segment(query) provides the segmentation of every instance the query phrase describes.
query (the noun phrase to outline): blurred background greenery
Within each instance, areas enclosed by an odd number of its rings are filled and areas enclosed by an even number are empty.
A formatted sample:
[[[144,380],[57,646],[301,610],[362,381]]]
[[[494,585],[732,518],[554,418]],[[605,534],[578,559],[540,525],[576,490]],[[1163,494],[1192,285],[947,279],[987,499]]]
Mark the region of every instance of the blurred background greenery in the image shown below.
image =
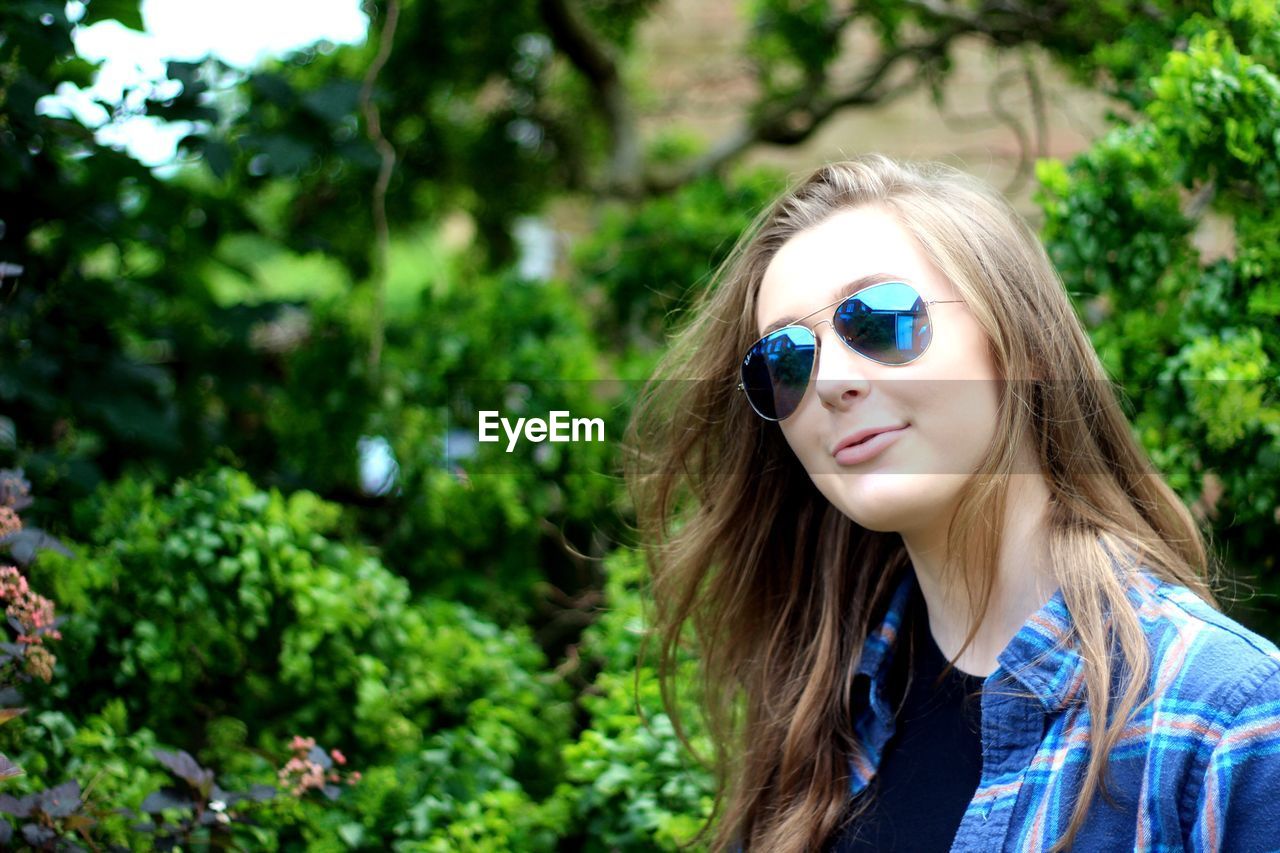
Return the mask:
[[[677,742],[647,663],[637,664],[646,590],[613,440],[540,454],[513,466],[500,446],[468,444],[463,414],[482,404],[603,417],[619,438],[635,381],[647,376],[671,327],[753,215],[796,174],[826,160],[866,151],[949,161],[998,185],[1040,231],[1131,413],[1139,438],[1213,538],[1229,613],[1273,639],[1280,638],[1280,407],[1276,396],[1280,337],[1280,13],[1274,0],[1051,2],[1024,0],[518,0],[384,0],[364,5],[370,29],[362,44],[319,44],[245,70],[212,60],[168,63],[168,81],[101,105],[109,124],[144,115],[189,128],[174,162],[153,170],[45,98],[64,85],[89,86],[96,67],[76,54],[72,33],[102,20],[141,30],[140,0],[9,0],[0,6],[0,467],[23,469],[35,499],[21,517],[67,545],[32,553],[0,539],[63,619],[53,678],[21,684],[23,715],[0,728],[0,751],[26,771],[0,784],[14,798],[76,781],[76,815],[43,811],[54,836],[136,849],[155,842],[112,807],[178,820],[215,802],[143,806],[168,778],[153,749],[183,749],[216,772],[220,789],[273,782],[296,734],[338,749],[363,778],[336,798],[276,797],[247,824],[206,821],[192,835],[250,849],[549,850],[675,849],[710,814],[710,779]]]

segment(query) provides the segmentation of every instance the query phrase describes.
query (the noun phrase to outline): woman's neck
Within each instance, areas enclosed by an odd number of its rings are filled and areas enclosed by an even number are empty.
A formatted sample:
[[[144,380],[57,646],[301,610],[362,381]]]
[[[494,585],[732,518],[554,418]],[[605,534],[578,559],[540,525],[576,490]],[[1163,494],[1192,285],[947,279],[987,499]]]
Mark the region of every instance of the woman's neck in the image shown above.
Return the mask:
[[[1058,585],[1050,565],[1045,520],[1050,498],[1047,485],[1039,475],[1011,474],[1000,551],[990,600],[985,617],[973,641],[955,663],[960,670],[971,675],[987,676],[997,668],[997,657],[1030,616],[1052,596]],[[970,629],[971,613],[964,582],[955,566],[947,567],[946,524],[935,528],[901,534],[928,608],[930,630],[941,651],[951,660],[959,651]]]

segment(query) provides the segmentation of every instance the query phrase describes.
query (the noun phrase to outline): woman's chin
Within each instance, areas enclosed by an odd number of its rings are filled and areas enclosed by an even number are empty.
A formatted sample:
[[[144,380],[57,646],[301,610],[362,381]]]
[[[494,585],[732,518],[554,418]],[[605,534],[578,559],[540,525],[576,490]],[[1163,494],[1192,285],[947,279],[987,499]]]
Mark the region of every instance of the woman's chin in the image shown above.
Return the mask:
[[[836,474],[820,475],[814,478],[816,486],[834,506],[860,526],[878,532],[901,532],[918,528],[929,518],[939,515],[955,496],[967,478],[959,475],[877,473],[873,474]]]

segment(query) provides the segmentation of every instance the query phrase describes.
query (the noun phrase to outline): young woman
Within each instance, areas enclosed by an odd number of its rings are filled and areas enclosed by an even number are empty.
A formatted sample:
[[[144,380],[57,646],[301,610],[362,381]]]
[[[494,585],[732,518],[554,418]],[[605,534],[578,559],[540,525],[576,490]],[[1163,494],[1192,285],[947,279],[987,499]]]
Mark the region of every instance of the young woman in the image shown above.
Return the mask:
[[[1208,587],[1206,549],[1195,522],[1137,445],[1067,295],[1035,234],[996,192],[959,171],[870,156],[821,168],[781,197],[745,234],[677,339],[636,413],[631,474],[639,517],[649,542],[665,698],[685,625],[692,626],[703,671],[702,709],[717,749],[717,850],[1280,850],[1280,655],[1274,645],[1222,615]]]

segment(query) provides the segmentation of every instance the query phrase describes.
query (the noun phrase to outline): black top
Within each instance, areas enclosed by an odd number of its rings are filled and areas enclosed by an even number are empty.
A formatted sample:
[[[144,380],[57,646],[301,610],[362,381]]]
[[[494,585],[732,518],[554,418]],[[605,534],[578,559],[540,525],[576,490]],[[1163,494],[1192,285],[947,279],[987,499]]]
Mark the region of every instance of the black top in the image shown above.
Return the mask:
[[[864,851],[948,851],[965,811],[976,790],[981,774],[981,706],[979,693],[985,679],[952,669],[938,688],[934,684],[948,661],[932,638],[923,597],[917,583],[904,618],[910,630],[901,637],[909,642],[895,650],[886,687],[891,708],[903,695],[909,665],[911,677],[904,704],[897,714],[894,734],[886,744],[877,773],[861,796],[872,796],[872,805],[856,824],[847,824],[833,836],[826,849],[835,853],[860,853]]]

